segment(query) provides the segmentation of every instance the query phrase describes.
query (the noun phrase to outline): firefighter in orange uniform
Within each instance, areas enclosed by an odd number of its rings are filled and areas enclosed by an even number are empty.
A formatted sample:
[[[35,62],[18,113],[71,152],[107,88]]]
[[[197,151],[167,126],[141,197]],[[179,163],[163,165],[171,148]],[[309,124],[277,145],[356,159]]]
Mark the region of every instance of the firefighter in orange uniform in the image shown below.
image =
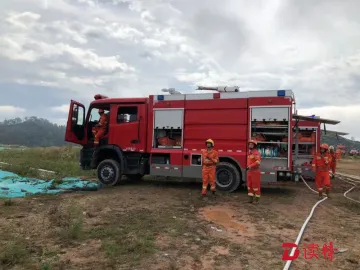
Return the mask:
[[[210,183],[211,190],[214,195],[215,195],[216,189],[216,166],[219,162],[218,153],[217,151],[213,149],[214,145],[214,141],[211,139],[207,139],[206,142],[207,149],[203,150],[202,151],[202,191],[201,195],[206,195],[208,186]]]
[[[335,151],[334,146],[330,146],[329,149],[329,154],[331,155],[331,159],[332,159],[330,167],[332,172],[332,178],[335,178],[336,172],[337,160],[337,156]]]
[[[107,131],[108,120],[108,116],[105,114],[103,109],[99,109],[98,113],[100,114],[100,118],[98,123],[93,127],[92,132],[94,136],[94,144],[96,148],[99,144],[100,139],[106,135]]]
[[[331,156],[328,152],[329,148],[327,144],[321,144],[320,147],[320,153],[316,153],[312,162],[312,166],[313,170],[315,173],[315,181],[318,191],[319,195],[319,199],[322,199],[323,189],[325,188],[326,193],[329,198],[330,189],[331,185],[330,184],[330,177],[329,173],[331,164],[332,161]]]
[[[340,149],[338,147],[336,151],[336,156],[337,160],[340,160],[341,158],[342,153]]]
[[[249,152],[247,158],[247,185],[248,189],[249,203],[254,203],[252,202],[258,203],[261,194],[260,189],[261,173],[259,169],[261,162],[261,154],[257,149],[257,141],[253,140],[249,140],[248,144],[249,146]]]

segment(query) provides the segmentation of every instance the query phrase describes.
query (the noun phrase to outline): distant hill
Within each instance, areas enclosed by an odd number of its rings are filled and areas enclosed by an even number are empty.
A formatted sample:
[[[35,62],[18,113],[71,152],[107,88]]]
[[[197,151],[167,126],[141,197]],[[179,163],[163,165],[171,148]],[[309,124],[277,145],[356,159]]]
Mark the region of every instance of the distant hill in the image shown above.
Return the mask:
[[[321,142],[326,143],[330,145],[332,145],[336,147],[337,145],[341,144],[345,145],[346,149],[347,153],[348,152],[353,149],[360,150],[360,143],[359,141],[355,141],[339,136],[337,137],[333,135],[325,135],[324,132],[322,132],[321,137]]]
[[[60,126],[52,123],[45,119],[34,117],[29,117],[22,119],[18,118],[6,120],[0,123],[0,144],[11,145],[21,145],[31,147],[36,147],[61,146],[66,144],[64,140],[65,130],[65,126]]]

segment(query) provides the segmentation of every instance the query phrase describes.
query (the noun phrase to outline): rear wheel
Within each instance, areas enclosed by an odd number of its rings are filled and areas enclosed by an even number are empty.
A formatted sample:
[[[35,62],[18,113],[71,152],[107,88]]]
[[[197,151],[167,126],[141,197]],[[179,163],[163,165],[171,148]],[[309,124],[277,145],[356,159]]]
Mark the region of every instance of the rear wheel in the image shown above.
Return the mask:
[[[221,162],[217,165],[216,174],[216,179],[217,189],[222,191],[233,192],[239,188],[241,182],[241,178],[240,174],[238,170],[233,164],[226,162]]]
[[[107,159],[100,162],[97,168],[97,176],[99,180],[102,184],[107,185],[113,186],[117,184],[120,180],[122,175],[120,169],[120,164],[116,161],[112,159]]]

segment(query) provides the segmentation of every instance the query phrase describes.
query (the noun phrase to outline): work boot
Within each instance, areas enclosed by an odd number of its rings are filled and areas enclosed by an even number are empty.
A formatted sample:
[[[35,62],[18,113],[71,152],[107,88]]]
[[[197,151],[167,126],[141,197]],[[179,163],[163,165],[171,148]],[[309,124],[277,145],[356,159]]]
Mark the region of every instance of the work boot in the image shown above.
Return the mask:
[[[255,197],[254,200],[254,204],[258,204],[259,202],[259,197]]]
[[[216,191],[212,191],[212,193],[215,197],[216,195]]]
[[[319,192],[319,200],[323,199],[322,192]]]
[[[327,188],[326,193],[327,197],[330,198],[330,190],[328,189]]]
[[[248,196],[249,198],[248,203],[253,203],[254,199],[254,197],[252,196]]]

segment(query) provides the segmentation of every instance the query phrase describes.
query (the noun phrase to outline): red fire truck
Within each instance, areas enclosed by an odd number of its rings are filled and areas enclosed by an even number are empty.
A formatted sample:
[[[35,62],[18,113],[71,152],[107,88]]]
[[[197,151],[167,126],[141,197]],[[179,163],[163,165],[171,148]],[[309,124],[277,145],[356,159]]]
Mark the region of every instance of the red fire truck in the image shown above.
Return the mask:
[[[147,98],[109,98],[99,95],[95,95],[95,101],[91,102],[87,115],[85,115],[85,106],[75,101],[71,101],[66,131],[65,140],[83,146],[80,157],[80,166],[84,169],[96,169],[99,181],[107,185],[116,185],[124,174],[131,180],[141,179],[145,175],[201,179],[201,149],[205,148],[205,140],[209,138],[213,139],[220,159],[216,174],[217,188],[223,191],[233,192],[246,180],[247,142],[252,137],[259,141],[259,150],[262,154],[261,170],[263,175],[262,181],[266,183],[274,183],[278,181],[292,180],[304,165],[299,159],[302,149],[293,138],[294,130],[298,133],[309,128],[315,131],[316,136],[315,148],[319,146],[319,132],[320,122],[333,124],[339,122],[294,115],[295,99],[292,90],[276,90],[240,92],[238,87],[217,87],[213,88],[199,87],[199,90],[214,90],[214,93],[203,93],[183,94],[173,91],[166,95],[152,95]],[[98,109],[104,109],[109,117],[108,133],[100,142],[100,146],[94,149],[92,128],[99,120]],[[298,154],[294,165],[293,152]],[[310,134],[311,141],[314,135]]]

